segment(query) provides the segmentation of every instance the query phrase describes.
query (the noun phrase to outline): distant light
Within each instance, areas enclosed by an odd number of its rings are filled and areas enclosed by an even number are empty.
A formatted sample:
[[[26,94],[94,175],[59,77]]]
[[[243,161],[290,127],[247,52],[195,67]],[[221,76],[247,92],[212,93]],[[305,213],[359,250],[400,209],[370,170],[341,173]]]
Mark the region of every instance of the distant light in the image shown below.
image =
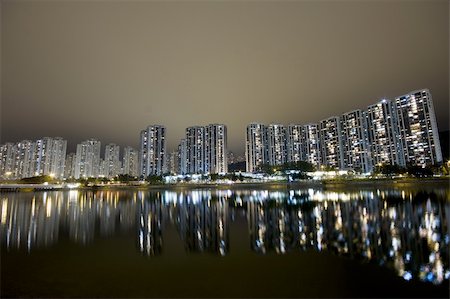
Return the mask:
[[[71,189],[77,188],[80,184],[81,183],[70,183],[72,184],[67,184],[67,187]]]
[[[444,275],[445,279],[449,279],[450,277],[450,271],[448,270],[447,270]]]
[[[408,281],[412,279],[412,275],[411,273],[407,271],[407,272],[404,273],[403,278]]]

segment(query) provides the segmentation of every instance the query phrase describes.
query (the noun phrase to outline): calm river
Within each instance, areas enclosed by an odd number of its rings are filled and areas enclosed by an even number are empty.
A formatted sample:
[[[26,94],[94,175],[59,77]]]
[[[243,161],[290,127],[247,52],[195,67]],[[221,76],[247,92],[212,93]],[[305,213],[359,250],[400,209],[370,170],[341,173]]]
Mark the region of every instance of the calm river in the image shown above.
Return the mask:
[[[1,283],[2,297],[286,297],[449,297],[450,191],[448,187],[430,188],[418,189],[371,189],[340,192],[320,189],[257,189],[223,190],[219,189],[142,191],[130,190],[0,193]]]

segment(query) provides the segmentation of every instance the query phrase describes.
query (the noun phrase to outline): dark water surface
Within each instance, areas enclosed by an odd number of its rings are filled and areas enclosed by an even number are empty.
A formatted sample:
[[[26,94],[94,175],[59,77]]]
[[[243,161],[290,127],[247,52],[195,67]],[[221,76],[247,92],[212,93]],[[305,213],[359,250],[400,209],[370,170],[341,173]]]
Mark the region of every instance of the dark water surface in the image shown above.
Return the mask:
[[[0,194],[1,248],[1,297],[277,297],[449,297],[449,254],[450,192],[448,187],[430,189],[412,190],[377,189],[339,192],[316,189],[288,190],[222,190],[214,189],[171,191],[66,191]]]

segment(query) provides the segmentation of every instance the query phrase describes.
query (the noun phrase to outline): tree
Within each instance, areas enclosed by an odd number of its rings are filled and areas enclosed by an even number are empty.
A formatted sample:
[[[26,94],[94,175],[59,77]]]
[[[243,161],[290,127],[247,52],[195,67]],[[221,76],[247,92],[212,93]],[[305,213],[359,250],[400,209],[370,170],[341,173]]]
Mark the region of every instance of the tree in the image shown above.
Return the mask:
[[[41,184],[47,182],[51,183],[56,181],[55,179],[50,176],[46,175],[42,175],[44,176],[39,176],[24,178],[20,179],[20,183],[33,184]]]
[[[154,175],[149,175],[146,179],[149,183],[153,185],[154,184],[161,184],[163,183],[163,179],[162,176]]]
[[[406,169],[396,164],[391,165],[391,164],[386,163],[376,167],[375,172],[376,173],[384,174],[385,175],[390,176],[398,174],[404,174],[406,171]]]
[[[211,181],[217,181],[219,179],[219,175],[215,173],[210,174],[210,177]]]
[[[121,182],[129,182],[137,179],[135,178],[137,177],[132,176],[128,174],[120,174],[119,176],[118,174],[117,180]]]
[[[286,163],[282,165],[282,170],[298,170],[302,172],[312,172],[315,170],[314,165],[306,161],[298,161],[296,162],[292,162]]]
[[[433,174],[433,167],[431,166],[422,167],[418,165],[414,164],[408,164],[407,169],[408,174],[409,174],[415,177],[423,177],[432,176]]]
[[[269,175],[273,175],[275,172],[275,167],[268,164],[262,164],[260,167],[260,171]]]

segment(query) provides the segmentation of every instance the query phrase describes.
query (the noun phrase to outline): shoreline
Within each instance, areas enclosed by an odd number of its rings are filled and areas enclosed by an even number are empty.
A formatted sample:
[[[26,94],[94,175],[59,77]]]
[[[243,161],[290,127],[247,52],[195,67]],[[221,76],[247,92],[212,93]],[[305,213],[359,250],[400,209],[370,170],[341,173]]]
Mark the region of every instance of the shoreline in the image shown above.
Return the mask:
[[[190,183],[167,184],[155,185],[106,185],[80,186],[75,188],[71,188],[58,184],[0,184],[0,193],[5,192],[24,192],[47,191],[87,190],[176,190],[215,189],[228,190],[251,189],[279,189],[291,190],[307,188],[315,188],[327,190],[340,189],[376,188],[380,187],[387,188],[416,188],[420,185],[421,188],[426,187],[445,187],[450,189],[450,180],[447,176],[442,178],[399,178],[393,179],[389,178],[377,179],[345,180],[325,180],[319,181],[307,180],[292,182],[281,181],[273,182],[239,182],[231,184],[207,183],[194,184]]]

